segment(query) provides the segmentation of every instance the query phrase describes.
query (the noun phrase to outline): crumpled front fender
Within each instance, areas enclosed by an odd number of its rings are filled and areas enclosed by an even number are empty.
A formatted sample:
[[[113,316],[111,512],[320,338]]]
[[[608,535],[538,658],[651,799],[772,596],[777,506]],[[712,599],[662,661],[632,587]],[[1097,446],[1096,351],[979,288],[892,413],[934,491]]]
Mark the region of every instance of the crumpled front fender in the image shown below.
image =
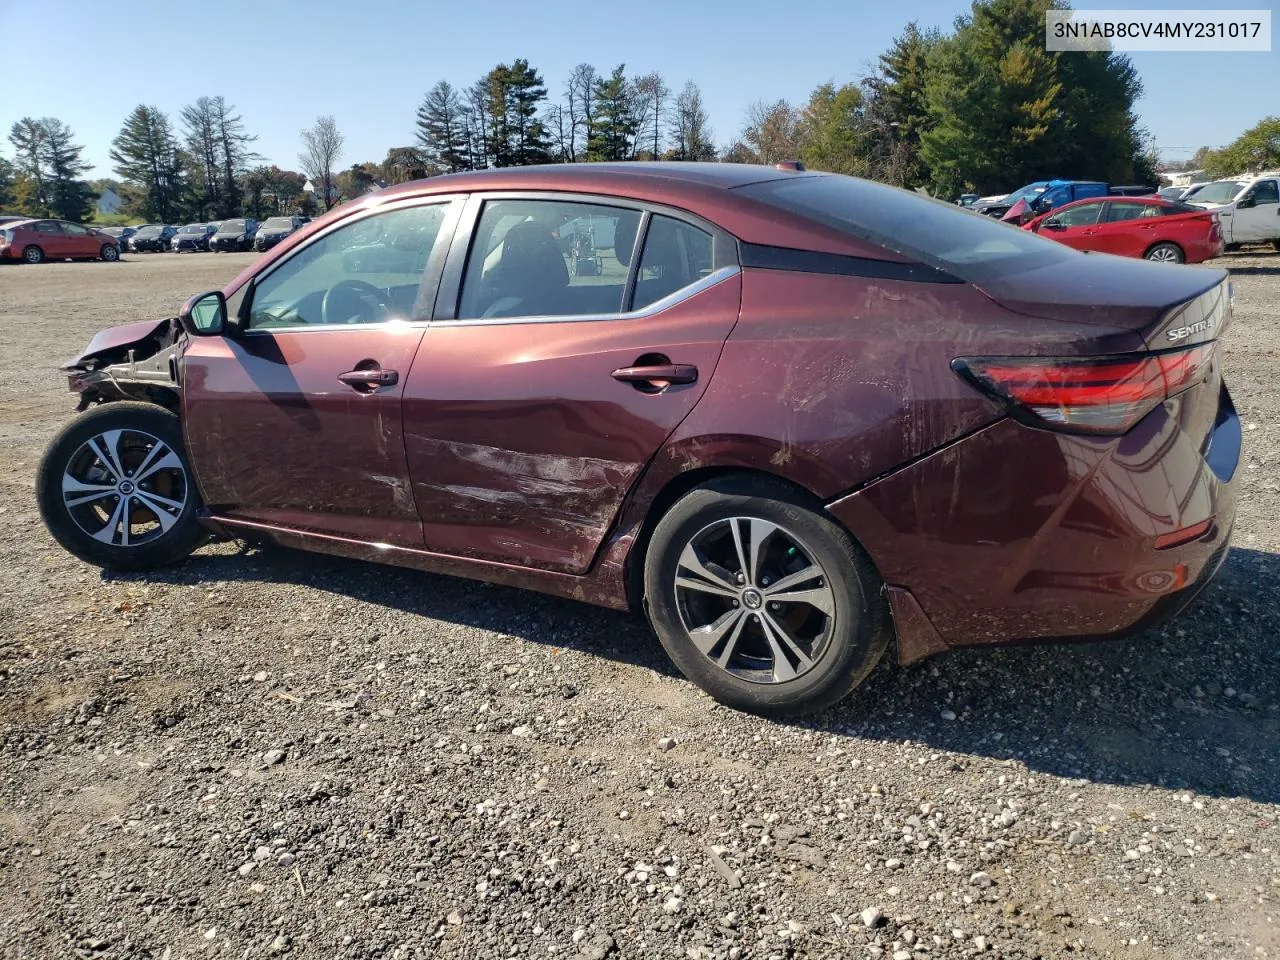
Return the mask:
[[[169,328],[176,322],[171,319],[137,321],[99,331],[76,357],[61,366],[63,370],[83,369],[93,360],[126,351],[131,348],[153,353],[164,344],[165,339],[162,335],[170,332]]]

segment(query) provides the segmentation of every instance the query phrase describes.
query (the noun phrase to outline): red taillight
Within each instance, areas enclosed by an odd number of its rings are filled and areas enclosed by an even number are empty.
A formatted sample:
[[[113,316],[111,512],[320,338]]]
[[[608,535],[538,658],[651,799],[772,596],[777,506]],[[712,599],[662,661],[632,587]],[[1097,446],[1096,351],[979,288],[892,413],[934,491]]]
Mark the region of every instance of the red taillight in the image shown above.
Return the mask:
[[[1012,404],[1015,410],[1031,414],[1044,425],[1065,430],[1109,434],[1124,433],[1164,400],[1203,380],[1217,344],[1207,343],[1183,350],[1137,356],[1099,359],[982,358],[953,360],[953,369],[987,393]]]

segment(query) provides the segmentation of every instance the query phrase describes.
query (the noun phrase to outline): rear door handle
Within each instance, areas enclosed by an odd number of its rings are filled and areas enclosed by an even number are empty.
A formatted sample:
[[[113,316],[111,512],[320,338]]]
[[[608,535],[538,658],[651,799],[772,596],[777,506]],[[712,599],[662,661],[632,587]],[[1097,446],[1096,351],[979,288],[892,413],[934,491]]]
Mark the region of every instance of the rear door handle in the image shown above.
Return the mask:
[[[368,392],[378,387],[395,385],[398,381],[398,372],[394,370],[378,368],[354,370],[339,374],[337,379],[343,383],[361,392]]]
[[[670,363],[619,368],[612,372],[612,377],[622,382],[643,384],[654,381],[664,381],[674,384],[686,384],[695,382],[699,374],[696,366],[688,364]]]

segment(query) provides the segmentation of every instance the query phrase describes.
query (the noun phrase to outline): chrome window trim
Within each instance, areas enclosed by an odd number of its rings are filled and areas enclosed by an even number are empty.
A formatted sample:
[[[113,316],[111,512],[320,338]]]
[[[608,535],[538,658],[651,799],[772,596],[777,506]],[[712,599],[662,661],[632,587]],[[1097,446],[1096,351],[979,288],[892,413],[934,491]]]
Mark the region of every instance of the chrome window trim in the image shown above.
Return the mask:
[[[390,328],[407,329],[423,329],[430,325],[430,321],[425,319],[415,320],[407,320],[396,318],[391,318],[371,323],[333,324],[300,324],[292,326],[250,328],[240,334],[240,338],[274,335],[285,333],[301,333],[343,331],[386,330]]]
[[[689,299],[741,273],[741,266],[734,265],[720,268],[694,282],[639,310],[626,312],[572,315],[527,316],[456,319],[435,319],[428,324],[433,327],[442,327],[504,325],[542,323],[562,323],[639,320],[655,315]]]

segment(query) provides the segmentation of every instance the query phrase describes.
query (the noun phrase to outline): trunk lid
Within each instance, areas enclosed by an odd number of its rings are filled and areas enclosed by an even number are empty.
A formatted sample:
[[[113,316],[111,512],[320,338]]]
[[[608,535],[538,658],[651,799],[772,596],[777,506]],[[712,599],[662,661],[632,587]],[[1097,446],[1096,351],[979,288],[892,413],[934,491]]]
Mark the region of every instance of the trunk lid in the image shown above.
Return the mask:
[[[1216,337],[1231,314],[1228,272],[1214,268],[1161,264],[1103,254],[1085,254],[983,282],[977,285],[986,296],[1007,309],[1032,317],[1124,329],[1140,336],[1149,349],[1158,350],[1172,346],[1187,345]],[[1176,327],[1194,327],[1194,331],[1172,339],[1167,335]]]

